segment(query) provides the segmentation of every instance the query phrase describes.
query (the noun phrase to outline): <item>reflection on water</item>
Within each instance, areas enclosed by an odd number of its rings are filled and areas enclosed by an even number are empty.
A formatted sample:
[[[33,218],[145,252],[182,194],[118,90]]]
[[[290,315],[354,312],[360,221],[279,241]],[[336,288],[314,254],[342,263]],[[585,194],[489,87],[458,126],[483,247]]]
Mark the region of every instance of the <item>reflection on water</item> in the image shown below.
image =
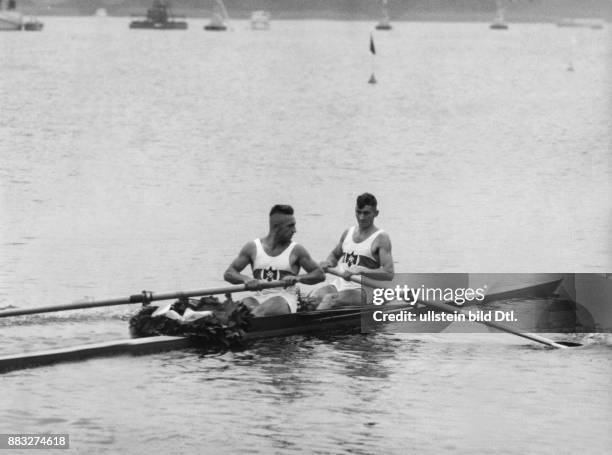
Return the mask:
[[[401,349],[405,352],[412,350],[417,342],[413,343],[403,341],[399,339],[395,339],[391,336],[384,334],[371,333],[371,334],[348,336],[340,338],[333,343],[333,348],[339,352],[344,358],[340,357],[340,361],[344,366],[345,370],[345,374],[349,377],[357,379],[387,379],[393,369],[390,363],[394,362],[397,353],[397,349]],[[382,385],[384,381],[378,382]]]

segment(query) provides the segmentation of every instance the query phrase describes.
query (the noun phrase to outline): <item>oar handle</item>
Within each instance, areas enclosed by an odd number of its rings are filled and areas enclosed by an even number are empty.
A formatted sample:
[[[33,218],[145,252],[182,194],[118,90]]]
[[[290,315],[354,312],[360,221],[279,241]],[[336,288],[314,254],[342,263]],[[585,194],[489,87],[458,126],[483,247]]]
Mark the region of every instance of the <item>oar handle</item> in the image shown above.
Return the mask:
[[[69,304],[31,308],[0,311],[0,318],[58,311],[61,311],[128,304],[142,303],[152,301],[166,300],[202,296],[232,293],[246,291],[255,291],[272,288],[287,287],[287,283],[283,281],[273,281],[269,282],[261,282],[255,287],[249,287],[245,284],[228,286],[224,287],[198,290],[163,293],[156,294],[143,291],[143,293],[132,295],[126,298],[119,298],[96,301],[82,301],[74,302]]]
[[[378,283],[372,279],[368,278],[367,276],[354,274],[349,277],[349,280],[361,285],[366,286],[372,288],[377,288],[381,286]],[[344,275],[336,269],[330,268],[326,270],[326,274],[327,273],[346,279]]]
[[[535,334],[523,333],[513,328],[509,327],[490,321],[476,321],[490,327],[534,341],[540,343],[557,348],[565,349],[567,346],[555,342],[547,338]],[[448,313],[460,313],[467,317],[468,316],[468,312],[462,308],[450,305],[446,303],[439,302],[423,301],[421,299],[420,303]],[[379,288],[381,285],[366,276],[360,275],[351,275],[349,279],[354,282],[371,288]],[[343,277],[343,275],[334,269],[328,269],[326,272],[336,276]]]

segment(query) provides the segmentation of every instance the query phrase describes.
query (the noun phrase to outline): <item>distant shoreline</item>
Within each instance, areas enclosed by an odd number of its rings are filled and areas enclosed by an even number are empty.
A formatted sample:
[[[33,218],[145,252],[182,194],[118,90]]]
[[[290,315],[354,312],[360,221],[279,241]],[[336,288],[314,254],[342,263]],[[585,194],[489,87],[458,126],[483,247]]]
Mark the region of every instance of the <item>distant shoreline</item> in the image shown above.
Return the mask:
[[[491,23],[494,18],[487,15],[461,15],[430,14],[403,18],[391,19],[389,23],[424,23],[429,22],[436,23]],[[366,18],[357,18],[349,16],[335,15],[324,16],[308,15],[285,15],[281,16],[272,16],[271,20],[284,21],[306,21],[311,20],[347,22],[368,22],[377,23],[378,19]],[[553,18],[547,16],[539,17],[526,17],[507,15],[505,17],[507,23],[546,23],[555,24],[565,18],[571,16],[561,16]],[[54,12],[52,15],[47,12],[40,13],[34,12],[27,12],[40,18],[49,17],[97,17],[93,14],[89,15],[83,14],[75,14],[71,12]],[[207,20],[210,16],[199,14],[189,14],[189,12],[182,12],[176,15],[182,19]],[[128,19],[139,15],[135,13],[114,14],[108,13],[107,15],[100,18],[124,18]],[[595,19],[604,21],[606,24],[610,24],[612,20],[604,18],[600,16],[584,16],[575,16],[576,19]],[[235,20],[247,21],[251,17],[248,15],[238,15],[230,17],[230,21]],[[146,13],[141,14],[144,17]]]
[[[271,0],[246,2],[242,0],[224,0],[231,19],[242,20],[248,19],[253,9],[267,9],[271,14],[272,20],[312,20],[367,21],[377,22],[382,16],[381,2],[376,0],[351,0],[349,9],[345,0],[306,1],[302,0]],[[494,0],[388,0],[388,11],[391,22],[491,22],[494,18],[496,9]],[[509,22],[522,22],[555,23],[565,18],[598,18],[612,23],[612,0],[519,0],[512,2],[505,0],[505,19]],[[152,0],[124,0],[119,4],[114,0],[64,0],[60,2],[52,2],[46,5],[38,0],[17,0],[18,8],[26,14],[34,14],[40,16],[93,16],[97,9],[104,8],[110,17],[128,17],[134,15],[145,15],[147,10],[152,4]],[[175,14],[194,19],[211,17],[213,1],[189,0],[170,0]]]

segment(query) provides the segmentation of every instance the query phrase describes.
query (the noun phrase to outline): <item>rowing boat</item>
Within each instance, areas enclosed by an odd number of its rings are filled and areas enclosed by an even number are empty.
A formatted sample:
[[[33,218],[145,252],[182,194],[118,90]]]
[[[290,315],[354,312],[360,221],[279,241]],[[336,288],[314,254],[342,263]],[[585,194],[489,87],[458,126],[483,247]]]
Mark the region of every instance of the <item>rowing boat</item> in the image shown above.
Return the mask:
[[[120,355],[141,355],[191,347],[202,347],[202,340],[190,337],[162,335],[88,344],[78,346],[21,354],[11,355],[0,357],[0,372],[53,364]],[[354,330],[359,328],[364,308],[355,307],[340,309],[302,312],[293,314],[255,318],[251,319],[251,324],[243,339],[244,343],[260,339],[314,333],[330,333],[335,331]]]
[[[392,302],[381,306],[351,307],[327,310],[307,311],[283,315],[252,318],[241,341],[246,342],[268,338],[292,336],[293,335],[359,332],[362,328],[364,320],[371,320],[371,316],[374,311],[394,312],[403,310],[413,312],[427,311],[427,307],[396,302]],[[119,355],[139,355],[195,347],[202,348],[202,341],[192,337],[162,335],[89,344],[65,348],[4,356],[0,357],[0,371],[4,372],[26,368]],[[489,295],[485,299],[485,303],[503,300],[532,297],[544,297],[552,295],[559,286],[560,280]],[[447,327],[448,322],[430,326],[429,331],[440,331]],[[414,332],[425,332],[422,328],[415,328]]]

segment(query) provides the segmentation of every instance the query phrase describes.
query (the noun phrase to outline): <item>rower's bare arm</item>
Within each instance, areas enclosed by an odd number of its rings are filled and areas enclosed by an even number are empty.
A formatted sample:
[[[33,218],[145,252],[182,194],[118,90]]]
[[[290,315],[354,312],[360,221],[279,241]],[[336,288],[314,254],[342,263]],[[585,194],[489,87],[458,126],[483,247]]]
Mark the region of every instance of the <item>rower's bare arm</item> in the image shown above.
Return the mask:
[[[336,267],[340,258],[342,257],[342,245],[347,234],[348,230],[345,230],[340,239],[338,243],[330,253],[327,259],[320,263],[321,268],[325,271],[329,268]]]
[[[254,278],[241,273],[251,262],[251,259],[254,246],[253,242],[250,242],[243,246],[243,247],[236,258],[232,262],[225,272],[224,275],[224,279],[230,283],[235,284],[246,284],[250,282],[255,281]]]
[[[297,281],[306,284],[314,284],[319,283],[325,280],[325,274],[323,270],[311,257],[308,251],[300,245],[296,246],[298,258],[298,263],[303,270],[308,273],[297,276]]]
[[[387,233],[381,233],[376,240],[378,241],[378,255],[381,266],[381,268],[375,272],[376,274],[376,279],[386,281],[391,281],[394,277],[394,266],[393,262],[391,240]]]

